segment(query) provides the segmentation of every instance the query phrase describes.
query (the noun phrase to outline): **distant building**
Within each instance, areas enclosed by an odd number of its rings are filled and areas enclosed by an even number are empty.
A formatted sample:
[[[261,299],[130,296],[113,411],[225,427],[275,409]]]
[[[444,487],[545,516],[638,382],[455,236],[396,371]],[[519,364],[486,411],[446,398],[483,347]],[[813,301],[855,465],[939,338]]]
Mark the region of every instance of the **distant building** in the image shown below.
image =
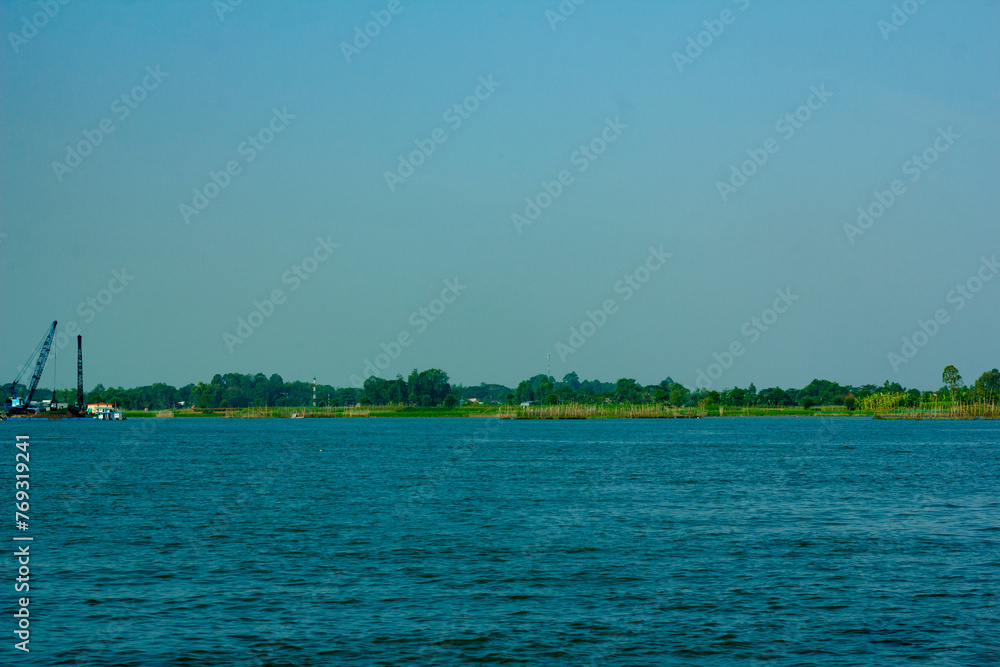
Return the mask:
[[[95,419],[104,420],[124,420],[125,418],[122,412],[115,409],[112,404],[104,403],[94,403],[87,406],[87,413],[93,415]]]

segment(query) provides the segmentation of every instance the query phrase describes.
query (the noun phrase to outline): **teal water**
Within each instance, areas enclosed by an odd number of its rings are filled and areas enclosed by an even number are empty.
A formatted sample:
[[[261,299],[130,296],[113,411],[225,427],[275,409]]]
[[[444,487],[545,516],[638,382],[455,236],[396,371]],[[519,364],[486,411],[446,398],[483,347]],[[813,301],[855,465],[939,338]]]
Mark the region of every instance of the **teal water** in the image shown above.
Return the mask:
[[[31,437],[31,654],[14,651],[13,616],[3,613],[1,663],[43,665],[746,665],[987,665],[1000,663],[1000,424],[989,422],[908,422],[806,418],[534,422],[475,419],[211,420],[149,419],[121,423],[0,423],[8,471],[13,469],[15,434]],[[3,574],[12,583],[18,567],[8,548],[3,559]],[[6,583],[2,607],[13,612],[16,596]]]

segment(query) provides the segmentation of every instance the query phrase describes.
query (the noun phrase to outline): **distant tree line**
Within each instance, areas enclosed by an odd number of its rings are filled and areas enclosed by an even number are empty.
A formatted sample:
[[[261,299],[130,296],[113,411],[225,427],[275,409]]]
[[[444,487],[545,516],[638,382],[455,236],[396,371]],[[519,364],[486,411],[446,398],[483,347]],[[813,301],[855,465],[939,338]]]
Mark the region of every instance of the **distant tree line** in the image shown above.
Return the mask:
[[[904,388],[899,383],[886,381],[883,385],[866,384],[861,386],[843,385],[827,380],[815,379],[802,389],[774,387],[758,390],[752,382],[747,388],[735,387],[723,390],[689,389],[669,377],[657,384],[644,386],[631,379],[623,378],[614,383],[595,381],[581,381],[576,373],[568,373],[560,383],[550,376],[538,375],[523,381],[513,390],[504,395],[501,385],[481,385],[477,388],[464,388],[465,398],[477,398],[484,402],[516,404],[608,403],[661,404],[677,407],[691,407],[712,405],[734,407],[811,407],[823,405],[840,405],[853,409],[861,400],[876,394],[905,394],[898,404],[904,408],[938,400],[995,402],[1000,396],[1000,371],[995,369],[983,373],[973,386],[966,387],[961,384],[961,376],[944,380],[945,386],[936,392]]]
[[[815,379],[801,389],[773,387],[758,391],[754,384],[722,390],[689,389],[669,377],[657,384],[644,386],[632,379],[623,378],[614,383],[580,379],[575,372],[567,373],[560,382],[547,375],[537,375],[522,381],[515,387],[485,383],[469,387],[451,384],[447,373],[439,369],[413,370],[406,379],[401,375],[389,380],[371,376],[358,388],[338,388],[317,383],[315,393],[317,406],[400,405],[429,407],[458,405],[470,401],[496,405],[543,404],[660,404],[674,407],[717,406],[738,407],[810,407],[822,405],[842,405],[852,410],[875,395],[892,395],[894,405],[906,407],[937,401],[963,403],[982,402],[995,403],[1000,397],[1000,372],[995,368],[982,374],[972,385],[966,386],[959,371],[950,364],[942,374],[943,386],[937,391],[908,390],[895,382],[879,385],[845,386],[832,381]],[[309,406],[313,400],[313,383],[297,381],[287,382],[277,375],[227,373],[215,375],[209,383],[188,384],[180,388],[161,383],[127,389],[98,385],[86,394],[87,403],[107,402],[127,410],[157,410],[193,407],[202,409],[243,408],[254,406]],[[76,403],[76,390],[58,390],[57,402]],[[34,400],[52,399],[52,390],[38,388]],[[10,384],[2,387],[5,395],[10,396]],[[25,390],[21,384],[17,386],[22,396]]]

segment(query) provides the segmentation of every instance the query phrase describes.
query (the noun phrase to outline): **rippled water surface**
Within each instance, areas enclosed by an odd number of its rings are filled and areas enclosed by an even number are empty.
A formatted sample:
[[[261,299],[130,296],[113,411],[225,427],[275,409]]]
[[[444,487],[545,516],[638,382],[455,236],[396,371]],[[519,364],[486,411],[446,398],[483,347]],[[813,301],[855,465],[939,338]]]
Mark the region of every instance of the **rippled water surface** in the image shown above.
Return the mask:
[[[137,419],[126,422],[0,424],[12,471],[15,433],[31,435],[31,655],[13,651],[13,617],[4,612],[2,656],[32,665],[455,665],[478,664],[575,665],[851,665],[872,664],[987,665],[1000,663],[1000,424],[987,422],[905,422],[809,418],[713,419],[694,420],[525,422],[484,419],[231,420]],[[12,583],[17,567],[8,549],[3,574]],[[4,584],[3,609],[14,609],[13,586]]]

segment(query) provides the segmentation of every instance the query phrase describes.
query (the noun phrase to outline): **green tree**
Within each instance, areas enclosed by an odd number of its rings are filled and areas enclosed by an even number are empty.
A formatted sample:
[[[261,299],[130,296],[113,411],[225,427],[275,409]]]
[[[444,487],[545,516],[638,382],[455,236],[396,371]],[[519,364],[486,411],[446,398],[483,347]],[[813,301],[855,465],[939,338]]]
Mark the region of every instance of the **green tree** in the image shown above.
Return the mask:
[[[396,379],[391,384],[388,391],[388,399],[390,403],[401,404],[406,401],[407,391],[407,383],[400,374],[397,374]]]
[[[741,407],[745,405],[745,391],[738,387],[733,387],[733,388],[723,393],[721,399],[722,404],[729,406]]]
[[[976,382],[974,386],[977,398],[984,401],[996,401],[1000,394],[1000,370],[995,368],[989,371],[984,372]]]
[[[542,376],[539,381],[537,390],[535,391],[540,400],[547,401],[549,395],[551,395],[554,390],[555,386],[553,379],[547,376]]]
[[[678,407],[683,407],[688,403],[691,397],[691,392],[687,388],[675,383],[670,393],[669,401],[671,406]]]
[[[449,383],[449,377],[447,373],[439,369],[432,368],[424,371],[419,374],[418,381],[421,396],[427,396],[430,400],[430,405],[441,405],[445,399],[447,395],[451,393],[451,387]]]
[[[267,396],[266,400],[268,405],[276,405],[281,394],[285,391],[284,382],[280,375],[276,374],[272,374],[268,379],[267,388]]]
[[[778,407],[787,406],[791,406],[796,403],[787,392],[779,387],[773,387],[762,390],[758,393],[758,397],[757,401],[759,405],[766,406],[774,406]]]
[[[365,380],[363,387],[363,395],[361,402],[365,404],[378,405],[385,405],[388,401],[388,382],[376,376],[371,376]]]
[[[954,403],[956,388],[962,384],[962,377],[957,368],[953,365],[949,365],[944,368],[942,375],[942,381],[950,390],[952,400]]]
[[[444,407],[448,408],[452,408],[458,405],[458,400],[454,394],[448,394],[445,398],[443,403]]]
[[[515,390],[514,395],[514,402],[518,403],[518,404],[534,400],[534,393],[528,381],[521,381]]]
[[[418,369],[414,368],[408,378],[407,383],[407,402],[412,405],[417,405],[419,398],[418,390],[419,376]]]
[[[622,378],[617,381],[615,388],[613,397],[616,402],[621,403],[639,403],[641,399],[643,388],[634,379]]]
[[[581,383],[578,374],[575,372],[570,372],[563,377],[562,383],[570,387],[574,392],[580,390]]]

